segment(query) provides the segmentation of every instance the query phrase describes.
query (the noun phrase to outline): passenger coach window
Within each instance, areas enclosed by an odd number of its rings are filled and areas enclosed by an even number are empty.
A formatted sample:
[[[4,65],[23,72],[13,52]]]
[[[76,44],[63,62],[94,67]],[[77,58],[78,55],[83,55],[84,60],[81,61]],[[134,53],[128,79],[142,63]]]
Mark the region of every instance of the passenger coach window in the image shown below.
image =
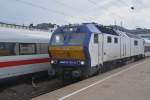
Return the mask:
[[[21,55],[32,54],[36,54],[36,48],[34,43],[20,43],[19,46],[19,52],[20,50],[19,54]]]
[[[118,43],[118,38],[114,38],[114,43]]]
[[[138,45],[138,41],[136,39],[134,42],[135,47],[136,46]]]
[[[112,39],[109,35],[107,38],[107,42],[110,43],[112,42]]]
[[[8,56],[15,55],[15,43],[0,43],[0,56]]]
[[[94,34],[94,43],[98,43],[98,34]]]

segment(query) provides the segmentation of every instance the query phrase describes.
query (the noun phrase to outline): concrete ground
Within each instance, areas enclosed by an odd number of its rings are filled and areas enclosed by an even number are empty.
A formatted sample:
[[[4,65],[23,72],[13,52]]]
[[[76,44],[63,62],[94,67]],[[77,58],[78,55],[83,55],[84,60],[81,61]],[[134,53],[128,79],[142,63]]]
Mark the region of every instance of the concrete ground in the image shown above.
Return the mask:
[[[32,99],[33,100],[150,100],[150,58],[149,58],[133,63],[127,65],[108,72],[103,74],[100,74],[96,76],[79,82],[54,91],[40,96]]]

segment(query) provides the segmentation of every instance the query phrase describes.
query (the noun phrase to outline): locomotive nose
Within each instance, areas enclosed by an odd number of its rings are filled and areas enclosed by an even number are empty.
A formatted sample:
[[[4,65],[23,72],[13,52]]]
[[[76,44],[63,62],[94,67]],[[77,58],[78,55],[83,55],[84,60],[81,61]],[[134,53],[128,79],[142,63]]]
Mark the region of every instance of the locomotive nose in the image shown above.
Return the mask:
[[[83,46],[50,46],[49,49],[49,51],[51,55],[52,59],[61,59],[59,60],[64,59],[62,60],[66,59],[64,60],[71,60],[69,59],[74,60],[80,60],[78,59],[83,60],[85,60],[85,55]]]

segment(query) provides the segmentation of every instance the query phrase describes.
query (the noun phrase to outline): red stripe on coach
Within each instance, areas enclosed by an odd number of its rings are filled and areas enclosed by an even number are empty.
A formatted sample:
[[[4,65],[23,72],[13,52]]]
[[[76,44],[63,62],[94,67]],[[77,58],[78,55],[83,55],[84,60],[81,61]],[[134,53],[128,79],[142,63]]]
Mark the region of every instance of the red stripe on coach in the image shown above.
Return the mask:
[[[22,65],[33,64],[40,63],[49,62],[49,58],[41,58],[39,59],[34,59],[28,60],[24,60],[10,61],[4,62],[0,62],[0,68],[11,66],[17,66]]]

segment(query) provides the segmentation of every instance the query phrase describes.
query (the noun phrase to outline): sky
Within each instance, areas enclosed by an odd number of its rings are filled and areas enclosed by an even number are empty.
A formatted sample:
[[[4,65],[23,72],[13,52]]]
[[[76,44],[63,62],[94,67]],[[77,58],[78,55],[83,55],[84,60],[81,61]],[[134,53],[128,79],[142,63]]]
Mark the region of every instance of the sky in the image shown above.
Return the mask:
[[[113,24],[121,25],[127,28],[132,29],[141,27],[142,28],[150,28],[150,0],[0,0],[0,22],[4,22],[18,24],[22,25],[23,24],[25,25],[42,23],[46,22],[47,23],[49,22],[61,25],[70,24],[85,23],[90,22],[94,22],[105,25],[115,25]],[[134,8],[134,10],[131,10],[132,5]]]

